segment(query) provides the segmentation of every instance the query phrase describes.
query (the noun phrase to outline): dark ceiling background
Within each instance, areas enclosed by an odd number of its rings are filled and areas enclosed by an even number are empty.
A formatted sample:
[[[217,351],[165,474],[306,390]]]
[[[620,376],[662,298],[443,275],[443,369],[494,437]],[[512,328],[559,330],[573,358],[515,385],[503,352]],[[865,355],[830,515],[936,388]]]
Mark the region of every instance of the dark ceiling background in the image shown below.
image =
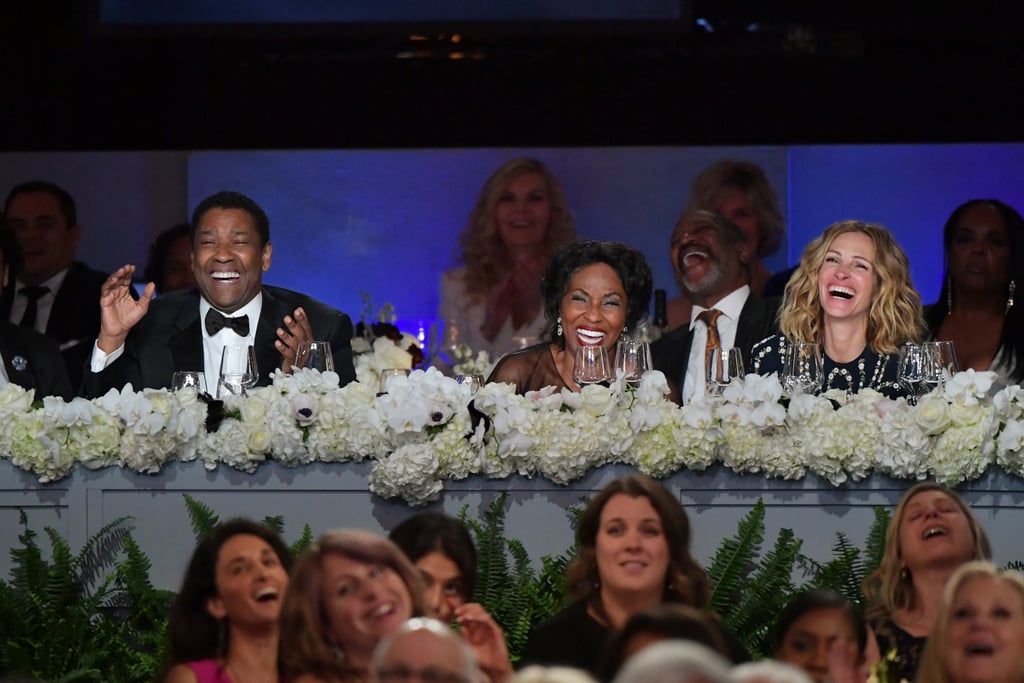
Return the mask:
[[[284,27],[256,32],[228,28],[109,33],[92,25],[89,3],[54,0],[13,0],[0,8],[0,74],[3,84],[0,143],[7,150],[86,149],[332,148],[482,146],[669,145],[1014,141],[1024,139],[1022,9],[985,2],[925,14],[898,4],[745,1],[697,4],[694,13],[715,31],[690,26],[644,31],[501,29],[436,26],[426,39],[413,42],[390,26],[356,32],[320,27]]]

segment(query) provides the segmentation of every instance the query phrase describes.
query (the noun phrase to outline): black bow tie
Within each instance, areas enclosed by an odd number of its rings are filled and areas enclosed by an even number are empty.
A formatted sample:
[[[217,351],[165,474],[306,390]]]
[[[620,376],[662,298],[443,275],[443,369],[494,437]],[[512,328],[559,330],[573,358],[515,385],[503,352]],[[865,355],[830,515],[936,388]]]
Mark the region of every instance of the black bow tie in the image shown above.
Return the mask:
[[[249,320],[247,315],[232,317],[228,317],[211,308],[208,311],[205,317],[205,325],[207,333],[211,337],[218,333],[221,329],[227,328],[232,330],[238,335],[244,337],[248,336],[249,332]]]

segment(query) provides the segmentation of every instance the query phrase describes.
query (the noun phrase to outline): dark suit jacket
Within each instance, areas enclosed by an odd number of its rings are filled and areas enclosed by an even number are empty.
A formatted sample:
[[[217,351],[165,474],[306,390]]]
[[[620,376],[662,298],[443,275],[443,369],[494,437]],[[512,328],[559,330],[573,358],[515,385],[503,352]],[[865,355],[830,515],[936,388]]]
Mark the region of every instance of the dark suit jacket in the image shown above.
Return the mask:
[[[741,349],[746,370],[751,371],[751,348],[759,341],[778,332],[777,312],[781,302],[778,298],[764,299],[751,292],[742,308],[738,322],[735,342],[734,346]],[[662,371],[670,382],[674,382],[682,394],[692,340],[692,335],[688,323],[673,330],[652,344],[652,358],[655,369]]]
[[[101,272],[93,270],[83,263],[73,262],[61,286],[56,293],[45,332],[46,336],[58,343],[65,364],[66,372],[72,386],[77,389],[82,379],[83,366],[91,354],[93,343],[98,336],[100,325],[100,313],[99,300],[102,286],[108,276]],[[5,287],[0,304],[0,320],[9,321],[15,290],[14,286]]]
[[[200,292],[194,289],[169,293],[154,299],[147,314],[131,331],[126,340],[124,354],[100,373],[92,373],[86,364],[83,391],[89,397],[101,395],[111,388],[120,388],[130,381],[135,389],[170,387],[174,371],[204,369],[202,332],[199,311]],[[284,327],[283,318],[301,306],[307,314],[315,339],[329,341],[333,350],[335,369],[343,386],[355,378],[351,347],[352,325],[348,316],[333,308],[297,292],[265,285],[263,289],[263,303],[254,341],[259,375],[258,386],[270,385],[270,373],[281,365],[281,356],[274,346],[277,327]]]
[[[0,348],[7,376],[11,382],[27,389],[35,389],[35,401],[41,401],[44,396],[59,396],[69,401],[74,395],[57,343],[51,339],[33,330],[25,329],[8,322],[1,322],[0,327]]]

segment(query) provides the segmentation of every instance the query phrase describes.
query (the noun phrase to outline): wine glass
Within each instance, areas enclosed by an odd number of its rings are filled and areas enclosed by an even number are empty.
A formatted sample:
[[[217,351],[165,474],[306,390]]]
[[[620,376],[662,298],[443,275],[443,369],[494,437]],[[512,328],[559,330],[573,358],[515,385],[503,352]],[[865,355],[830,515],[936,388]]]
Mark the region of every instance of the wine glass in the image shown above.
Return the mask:
[[[782,382],[784,389],[791,395],[801,393],[816,394],[822,390],[824,383],[822,355],[818,343],[797,342],[789,345],[786,351]]]
[[[251,388],[256,385],[259,376],[257,368],[255,350],[252,345],[224,345],[222,353],[217,393],[217,398],[222,399],[230,395],[244,396],[247,389]]]
[[[898,368],[899,382],[908,391],[908,400],[912,405],[916,404],[917,400],[926,390],[926,378],[928,373],[925,349],[920,346],[910,343],[906,343],[901,347]]]
[[[944,386],[945,382],[960,369],[953,341],[944,341],[933,341],[925,342],[924,347],[926,366],[928,370],[927,381],[931,386]]]
[[[593,384],[605,382],[611,379],[611,375],[607,350],[602,346],[590,346],[582,345],[577,348],[574,361],[573,380],[580,385]]]
[[[192,389],[201,394],[206,392],[205,372],[199,371],[175,371],[172,376],[172,390],[177,392],[187,388]]]
[[[304,368],[325,372],[334,370],[333,356],[330,343],[326,341],[300,341],[296,347],[295,358],[292,367],[293,369]]]
[[[469,386],[470,395],[475,395],[479,389],[483,386],[484,382],[483,376],[478,374],[461,374],[456,377],[457,384]]]
[[[623,335],[619,340],[616,347],[615,364],[616,370],[622,370],[626,383],[637,384],[641,381],[644,374],[652,369],[653,365],[650,350],[650,346],[646,341]]]
[[[379,394],[387,393],[389,381],[393,378],[399,376],[406,376],[411,372],[407,369],[395,368],[386,368],[381,371],[379,378],[379,385],[378,390]]]
[[[744,367],[740,348],[712,348],[706,369],[706,393],[711,396],[720,396],[726,387],[733,379],[742,377],[744,373]]]

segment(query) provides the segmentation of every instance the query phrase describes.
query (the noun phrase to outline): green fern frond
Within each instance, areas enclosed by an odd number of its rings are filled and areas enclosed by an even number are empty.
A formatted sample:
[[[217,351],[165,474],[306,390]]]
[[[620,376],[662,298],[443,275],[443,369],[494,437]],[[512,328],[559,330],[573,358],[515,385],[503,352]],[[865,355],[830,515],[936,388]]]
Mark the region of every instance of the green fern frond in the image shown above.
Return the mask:
[[[214,512],[212,508],[186,493],[184,495],[187,510],[194,535],[197,540],[201,539],[204,536],[220,522],[219,516]]]
[[[314,544],[315,540],[312,530],[308,523],[303,525],[303,531],[299,539],[290,545],[289,549],[292,556],[296,558],[310,548]]]
[[[76,567],[78,574],[85,586],[90,586],[100,579],[102,573],[114,567],[115,559],[122,549],[125,539],[129,533],[131,518],[126,516],[117,518],[105,525],[88,539],[75,559]]]
[[[746,578],[756,561],[756,557],[763,540],[765,508],[763,500],[759,498],[753,509],[739,522],[736,536],[722,539],[707,570],[711,591],[707,607],[721,616],[728,625],[727,616],[732,610],[732,606],[745,586]]]
[[[876,505],[873,509],[874,515],[874,520],[869,530],[865,543],[864,566],[865,575],[871,575],[880,565],[885,552],[885,542],[886,532],[892,515],[886,508]]]
[[[274,516],[265,516],[261,523],[272,530],[279,535],[284,535],[285,524],[284,517],[280,515],[276,515]]]

